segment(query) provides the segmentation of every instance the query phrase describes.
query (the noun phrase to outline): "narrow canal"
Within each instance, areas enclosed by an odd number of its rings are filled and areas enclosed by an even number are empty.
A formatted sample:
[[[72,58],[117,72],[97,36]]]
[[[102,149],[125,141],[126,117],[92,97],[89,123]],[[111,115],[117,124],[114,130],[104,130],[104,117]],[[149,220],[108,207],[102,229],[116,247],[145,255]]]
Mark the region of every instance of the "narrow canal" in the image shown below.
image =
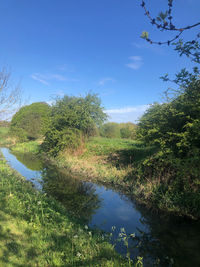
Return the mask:
[[[92,228],[97,228],[108,232],[112,232],[111,242],[115,244],[116,250],[120,253],[125,256],[127,252],[127,248],[122,241],[117,241],[118,234],[125,229],[127,235],[135,233],[135,237],[129,239],[129,245],[128,249],[132,257],[139,255],[143,257],[145,266],[175,266],[179,267],[200,266],[200,223],[184,219],[172,217],[165,217],[153,214],[130,199],[126,196],[112,189],[89,182],[85,182],[80,179],[75,178],[65,170],[59,170],[54,166],[47,164],[39,159],[30,154],[13,154],[6,148],[1,148],[2,153],[12,168],[16,170],[33,183],[36,188],[52,196],[63,204],[68,212],[80,219],[85,224]]]

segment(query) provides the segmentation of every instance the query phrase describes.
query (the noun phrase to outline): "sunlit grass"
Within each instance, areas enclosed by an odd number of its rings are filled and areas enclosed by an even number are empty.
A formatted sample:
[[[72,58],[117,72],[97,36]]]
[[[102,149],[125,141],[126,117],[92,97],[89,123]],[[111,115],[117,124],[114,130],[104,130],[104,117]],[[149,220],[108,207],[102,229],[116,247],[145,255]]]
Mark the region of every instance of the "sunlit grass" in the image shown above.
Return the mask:
[[[130,261],[128,262],[116,253],[113,246],[107,240],[106,235],[93,231],[82,225],[76,220],[69,216],[65,208],[59,203],[53,199],[35,190],[30,183],[25,181],[21,176],[11,170],[3,159],[0,162],[0,255],[0,266],[103,266],[130,266]]]
[[[18,143],[14,146],[11,147],[11,150],[15,152],[19,152],[24,153],[26,152],[31,153],[38,153],[39,151],[39,142],[37,141],[28,141],[30,142]]]
[[[110,153],[114,153],[119,150],[124,149],[130,149],[136,144],[140,145],[140,142],[128,139],[107,138],[99,137],[91,137],[86,143],[86,150],[84,154],[85,156],[88,155],[107,155]]]

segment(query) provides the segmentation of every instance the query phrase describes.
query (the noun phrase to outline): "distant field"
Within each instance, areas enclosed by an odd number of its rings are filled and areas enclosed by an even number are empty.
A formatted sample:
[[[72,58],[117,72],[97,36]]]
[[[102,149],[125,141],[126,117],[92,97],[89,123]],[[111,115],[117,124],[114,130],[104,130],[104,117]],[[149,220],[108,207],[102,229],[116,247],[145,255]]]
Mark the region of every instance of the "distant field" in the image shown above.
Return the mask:
[[[104,156],[108,158],[108,160],[115,164],[120,164],[125,165],[142,160],[146,157],[149,156],[155,152],[156,148],[154,147],[147,147],[141,142],[133,140],[127,139],[114,139],[98,137],[92,137],[94,138],[90,138],[86,144],[86,150],[82,156],[84,158],[90,157],[93,156]]]
[[[4,137],[8,134],[9,128],[7,127],[0,127],[0,138]]]
[[[107,155],[111,153],[115,153],[116,151],[124,149],[130,149],[134,146],[137,145],[141,145],[139,142],[128,139],[118,139],[112,138],[114,139],[109,138],[97,137],[92,137],[94,138],[90,138],[88,142],[86,144],[87,152],[85,153],[96,155]]]

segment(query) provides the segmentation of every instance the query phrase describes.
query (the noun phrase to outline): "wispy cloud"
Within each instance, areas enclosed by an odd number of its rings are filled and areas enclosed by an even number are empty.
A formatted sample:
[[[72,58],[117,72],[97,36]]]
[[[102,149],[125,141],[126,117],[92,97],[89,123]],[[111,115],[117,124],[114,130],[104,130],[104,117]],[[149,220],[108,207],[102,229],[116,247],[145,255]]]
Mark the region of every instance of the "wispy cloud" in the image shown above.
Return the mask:
[[[31,78],[45,85],[49,85],[49,83],[45,80],[42,78],[41,77],[41,76],[36,73],[37,74],[33,74],[32,73]]]
[[[109,118],[109,121],[118,122],[118,123],[125,122],[137,122],[137,121],[144,113],[147,109],[148,109],[149,105],[137,105],[139,106],[126,107],[115,109],[111,109],[104,111],[108,114]]]
[[[102,78],[98,83],[98,85],[102,86],[106,84],[104,83],[111,82],[115,82],[115,79],[108,77],[104,78]]]
[[[59,74],[45,74],[35,73],[31,75],[31,78],[42,83],[43,84],[48,85],[50,84],[49,81],[57,81],[61,82],[65,81],[70,82],[75,82],[79,81],[77,79],[69,78],[63,75]]]
[[[130,59],[130,63],[126,64],[126,66],[130,68],[135,70],[139,69],[142,65],[143,64],[143,60],[141,56],[132,56],[128,58]]]
[[[148,105],[138,105],[140,106],[126,107],[116,109],[112,109],[106,110],[106,112],[112,114],[114,113],[121,114],[133,112],[144,111],[150,106]]]

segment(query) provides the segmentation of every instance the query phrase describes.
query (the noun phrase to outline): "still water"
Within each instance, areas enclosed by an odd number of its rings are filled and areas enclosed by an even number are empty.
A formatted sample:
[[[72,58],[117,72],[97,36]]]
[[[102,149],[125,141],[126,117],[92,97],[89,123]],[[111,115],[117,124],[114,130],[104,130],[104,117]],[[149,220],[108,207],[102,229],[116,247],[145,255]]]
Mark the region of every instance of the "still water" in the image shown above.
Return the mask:
[[[200,266],[200,223],[171,217],[165,217],[153,214],[139,205],[128,197],[112,189],[89,182],[85,182],[80,179],[75,178],[65,169],[56,169],[56,167],[44,162],[30,154],[13,154],[6,148],[1,149],[4,156],[12,168],[16,170],[33,183],[36,188],[52,196],[59,201],[66,207],[67,211],[92,228],[96,227],[107,232],[111,232],[111,227],[116,226],[111,242],[115,243],[116,250],[125,256],[127,251],[122,242],[117,242],[116,240],[121,228],[125,228],[127,234],[135,233],[135,238],[129,242],[129,247],[132,257],[139,255],[143,257],[145,266],[159,266],[196,267]]]

